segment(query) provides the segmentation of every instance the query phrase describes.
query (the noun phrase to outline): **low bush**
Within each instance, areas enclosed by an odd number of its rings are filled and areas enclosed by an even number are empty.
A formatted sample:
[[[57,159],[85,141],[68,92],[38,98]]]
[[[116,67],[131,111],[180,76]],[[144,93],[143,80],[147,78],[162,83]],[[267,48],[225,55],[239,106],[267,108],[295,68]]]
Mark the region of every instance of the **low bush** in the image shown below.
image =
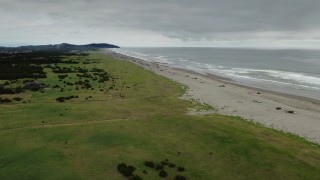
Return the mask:
[[[164,178],[168,176],[168,173],[166,171],[162,170],[159,172],[159,176]]]
[[[164,167],[161,165],[157,164],[155,167],[156,170],[162,170]]]
[[[183,167],[178,167],[178,169],[177,170],[181,172],[185,171],[185,168]]]
[[[18,97],[14,97],[13,100],[17,101],[21,101],[23,98]]]
[[[133,175],[133,176],[128,179],[130,180],[144,180],[139,176],[137,175]]]
[[[176,180],[186,180],[186,177],[179,175],[175,175],[177,176],[173,179]]]
[[[0,96],[0,104],[5,103],[9,103],[13,101],[7,98],[1,98]]]
[[[65,102],[67,100],[75,99],[76,98],[80,98],[77,96],[71,95],[73,96],[62,97],[58,97],[56,100],[56,101],[61,102]]]
[[[147,161],[143,164],[148,167],[153,168],[155,167],[155,163],[151,161]]]
[[[169,163],[169,167],[172,168],[174,168],[176,165],[172,163]]]
[[[126,165],[125,163],[120,163],[117,167],[118,172],[127,177],[129,177],[133,176],[133,172],[137,169],[136,168],[130,165]]]

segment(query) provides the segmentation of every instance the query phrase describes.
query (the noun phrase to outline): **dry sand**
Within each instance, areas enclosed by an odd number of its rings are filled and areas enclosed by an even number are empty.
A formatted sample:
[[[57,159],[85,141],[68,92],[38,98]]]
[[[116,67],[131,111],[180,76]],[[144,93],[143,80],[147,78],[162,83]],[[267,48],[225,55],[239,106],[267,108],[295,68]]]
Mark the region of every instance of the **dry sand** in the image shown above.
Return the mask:
[[[316,143],[320,143],[320,102],[315,100],[272,92],[243,86],[228,81],[228,79],[213,75],[203,75],[191,71],[180,69],[174,69],[162,64],[146,62],[140,59],[134,58],[111,52],[107,52],[114,55],[115,57],[134,62],[159,75],[161,75],[180,83],[189,87],[186,97],[195,99],[200,102],[209,104],[218,109],[218,113],[227,115],[240,116],[279,130],[296,134]],[[288,113],[289,110],[295,113]],[[277,106],[282,109],[277,110]]]

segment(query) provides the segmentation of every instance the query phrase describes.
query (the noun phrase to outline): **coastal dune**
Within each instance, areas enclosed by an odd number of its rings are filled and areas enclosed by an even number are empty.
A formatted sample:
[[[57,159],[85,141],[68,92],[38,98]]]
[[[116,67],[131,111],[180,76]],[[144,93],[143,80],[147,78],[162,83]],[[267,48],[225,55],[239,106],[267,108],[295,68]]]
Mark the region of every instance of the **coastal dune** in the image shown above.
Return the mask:
[[[305,98],[278,93],[239,85],[224,78],[214,75],[205,75],[182,69],[171,68],[163,64],[148,62],[138,58],[131,57],[121,54],[109,51],[106,52],[120,59],[131,61],[159,75],[166,77],[186,86],[188,86],[188,90],[185,96],[189,99],[195,99],[202,103],[206,103],[213,106],[217,111],[217,113],[226,115],[239,116],[267,126],[273,128],[298,135],[307,139],[313,142],[320,143],[320,103],[316,100],[312,100]]]

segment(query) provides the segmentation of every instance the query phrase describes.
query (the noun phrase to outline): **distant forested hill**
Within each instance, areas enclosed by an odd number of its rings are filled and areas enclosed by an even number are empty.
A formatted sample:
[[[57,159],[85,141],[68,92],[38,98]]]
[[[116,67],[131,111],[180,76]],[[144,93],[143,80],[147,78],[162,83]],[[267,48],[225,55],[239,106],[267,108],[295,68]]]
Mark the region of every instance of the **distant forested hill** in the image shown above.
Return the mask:
[[[95,50],[103,48],[118,48],[120,47],[115,45],[103,43],[97,43],[82,45],[77,45],[65,43],[61,43],[63,44],[59,44],[41,45],[37,45],[33,46],[33,45],[28,46],[12,47],[0,47],[0,52],[21,52],[40,51],[70,51],[74,50],[81,51]]]

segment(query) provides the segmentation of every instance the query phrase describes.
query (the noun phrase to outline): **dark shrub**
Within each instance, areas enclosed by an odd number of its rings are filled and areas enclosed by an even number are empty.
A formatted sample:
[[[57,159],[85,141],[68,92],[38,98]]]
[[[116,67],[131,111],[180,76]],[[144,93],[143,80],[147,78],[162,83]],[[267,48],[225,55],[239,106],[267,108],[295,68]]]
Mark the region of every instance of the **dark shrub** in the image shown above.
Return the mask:
[[[65,102],[64,97],[60,97],[56,99],[56,101],[61,102]]]
[[[124,163],[120,163],[117,167],[117,168],[119,172],[120,173],[125,176],[128,177],[132,176],[134,171],[136,170],[136,168],[130,165],[128,166]]]
[[[131,177],[130,176],[129,180],[143,180],[140,176],[136,175],[135,175]]]
[[[186,178],[184,176],[178,175],[173,179],[176,180],[186,180]]]
[[[169,167],[172,168],[176,167],[175,166],[175,164],[171,163],[169,163]]]
[[[16,92],[14,90],[7,88],[9,89],[2,87],[0,87],[0,94],[13,94]]]
[[[45,85],[39,82],[29,82],[25,83],[23,88],[29,90],[33,91],[37,91],[41,89],[45,88]]]
[[[17,101],[21,101],[23,98],[18,97],[14,97],[13,100]]]
[[[149,173],[145,170],[143,170],[144,175],[145,174],[147,174]]]
[[[15,91],[16,94],[18,94],[22,92],[23,92],[23,90],[21,86],[17,86],[19,87],[16,87],[14,91]]]
[[[30,82],[34,82],[34,80],[24,80],[22,81],[24,84]]]
[[[79,97],[77,96],[72,95],[70,96],[64,97],[60,97],[56,99],[56,101],[61,102],[66,102],[64,101],[74,99]]]
[[[134,171],[136,170],[136,168],[130,165],[128,167],[127,165],[126,172],[123,174],[128,177],[128,176],[132,176]]]
[[[155,166],[154,162],[150,161],[147,161],[143,164],[146,166],[152,168],[156,167]]]
[[[7,98],[1,98],[0,96],[0,104],[3,103],[9,103],[13,101]]]
[[[159,173],[159,176],[164,178],[168,176],[167,172],[163,170],[162,169]]]
[[[155,168],[157,170],[162,170],[164,167],[161,165],[157,164]]]
[[[58,78],[60,79],[64,79],[69,76],[66,74],[64,75],[58,75]]]
[[[182,172],[186,170],[185,169],[184,167],[178,167],[178,171]]]
[[[124,163],[119,163],[121,164],[118,164],[117,169],[120,173],[120,169],[125,168],[127,165]]]
[[[164,166],[166,166],[170,163],[167,161],[161,161],[161,165]]]

